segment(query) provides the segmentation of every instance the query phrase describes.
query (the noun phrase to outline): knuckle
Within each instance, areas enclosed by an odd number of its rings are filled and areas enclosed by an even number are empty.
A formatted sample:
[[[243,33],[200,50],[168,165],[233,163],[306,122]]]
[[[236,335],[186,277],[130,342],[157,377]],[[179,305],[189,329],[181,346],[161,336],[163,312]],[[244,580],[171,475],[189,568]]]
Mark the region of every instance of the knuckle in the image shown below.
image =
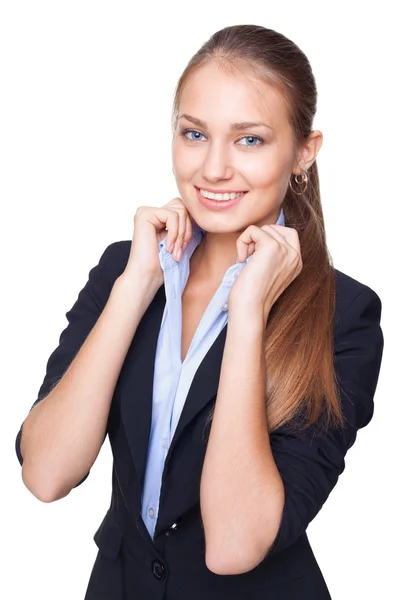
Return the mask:
[[[303,266],[303,262],[301,257],[300,254],[297,253],[296,257],[295,258],[295,262],[297,267],[301,270]]]
[[[139,206],[136,211],[134,217],[138,216],[140,214],[146,210],[147,210],[148,207],[146,206]]]

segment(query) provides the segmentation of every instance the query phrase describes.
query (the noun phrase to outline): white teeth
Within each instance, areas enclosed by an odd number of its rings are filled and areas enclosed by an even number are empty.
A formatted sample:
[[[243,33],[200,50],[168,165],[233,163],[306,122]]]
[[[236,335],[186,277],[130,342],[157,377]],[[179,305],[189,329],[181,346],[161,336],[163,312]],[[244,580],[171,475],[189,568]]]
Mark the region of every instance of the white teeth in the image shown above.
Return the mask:
[[[217,194],[213,193],[200,189],[201,196],[218,201],[232,200],[245,194],[245,192],[237,193],[233,193]]]

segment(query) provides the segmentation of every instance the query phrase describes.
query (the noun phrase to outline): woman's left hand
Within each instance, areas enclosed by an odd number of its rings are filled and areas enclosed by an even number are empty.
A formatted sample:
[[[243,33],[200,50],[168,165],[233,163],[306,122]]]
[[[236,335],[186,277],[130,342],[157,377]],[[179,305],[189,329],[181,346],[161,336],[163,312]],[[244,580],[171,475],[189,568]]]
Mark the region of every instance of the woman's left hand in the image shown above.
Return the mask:
[[[237,239],[237,261],[244,262],[248,256],[252,256],[241,272],[233,285],[228,298],[228,308],[230,313],[241,310],[248,316],[257,311],[262,311],[265,325],[273,304],[282,293],[299,274],[303,266],[298,234],[294,228],[272,224],[260,227],[253,225],[249,226]]]

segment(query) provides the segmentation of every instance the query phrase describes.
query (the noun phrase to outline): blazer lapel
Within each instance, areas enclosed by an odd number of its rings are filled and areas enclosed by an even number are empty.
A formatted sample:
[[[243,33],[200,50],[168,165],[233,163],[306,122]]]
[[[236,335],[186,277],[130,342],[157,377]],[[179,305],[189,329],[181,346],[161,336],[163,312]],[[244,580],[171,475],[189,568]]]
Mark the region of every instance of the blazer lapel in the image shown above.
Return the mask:
[[[142,490],[151,424],[153,387],[154,367],[155,357],[159,332],[166,299],[163,285],[157,292],[152,302],[143,316],[133,338],[122,368],[119,387],[120,407],[123,424],[140,485],[140,492]]]
[[[122,420],[131,452],[140,487],[140,498],[142,493],[151,425],[154,369],[158,337],[166,300],[164,285],[162,285],[144,315],[135,333],[124,363],[120,377],[119,391]],[[225,325],[198,367],[194,377],[165,460],[165,469],[172,457],[175,445],[186,427],[216,394],[218,387],[223,353],[226,337],[227,325]],[[141,528],[146,529],[143,521],[139,519]]]
[[[183,432],[185,428],[217,393],[220,375],[223,353],[226,338],[227,326],[226,324],[202,360],[194,376],[175,431],[166,458],[166,462],[169,460],[179,437]]]

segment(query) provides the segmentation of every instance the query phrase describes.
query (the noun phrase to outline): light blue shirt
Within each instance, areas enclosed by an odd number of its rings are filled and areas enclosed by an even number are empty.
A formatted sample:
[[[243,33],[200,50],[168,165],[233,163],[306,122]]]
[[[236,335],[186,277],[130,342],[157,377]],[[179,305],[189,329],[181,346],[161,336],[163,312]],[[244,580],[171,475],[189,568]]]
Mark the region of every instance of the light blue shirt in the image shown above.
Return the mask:
[[[159,500],[164,462],[194,376],[201,362],[227,322],[228,297],[233,284],[240,272],[250,259],[251,255],[243,263],[236,263],[227,270],[219,287],[210,302],[197,328],[183,364],[181,360],[182,321],[182,294],[188,280],[190,269],[189,261],[195,249],[200,243],[206,232],[192,221],[193,231],[192,237],[179,262],[175,260],[165,247],[167,235],[159,245],[159,257],[164,276],[166,301],[157,343],[154,372],[152,418],[147,460],[142,499],[142,517],[151,536],[153,538],[158,515]],[[283,208],[275,224],[285,225]]]

